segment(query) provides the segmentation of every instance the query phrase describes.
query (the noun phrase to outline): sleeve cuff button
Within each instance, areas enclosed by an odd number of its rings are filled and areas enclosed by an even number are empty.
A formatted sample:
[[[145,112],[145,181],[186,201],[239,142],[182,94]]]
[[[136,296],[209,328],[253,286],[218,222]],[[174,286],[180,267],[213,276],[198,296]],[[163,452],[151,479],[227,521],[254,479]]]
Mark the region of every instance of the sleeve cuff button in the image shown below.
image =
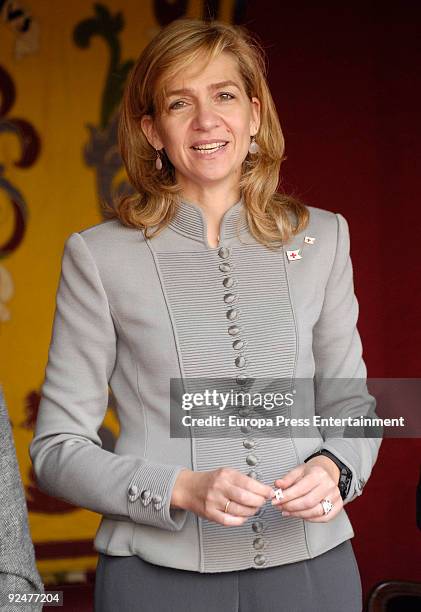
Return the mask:
[[[146,489],[141,492],[141,496],[142,502],[145,506],[149,504],[151,500],[151,491],[147,489]]]
[[[160,495],[157,494],[152,497],[152,500],[154,507],[156,510],[160,510],[163,506],[164,501],[161,495]]]
[[[131,485],[128,492],[129,500],[132,501],[132,502],[137,500],[139,496],[138,487],[135,485]]]

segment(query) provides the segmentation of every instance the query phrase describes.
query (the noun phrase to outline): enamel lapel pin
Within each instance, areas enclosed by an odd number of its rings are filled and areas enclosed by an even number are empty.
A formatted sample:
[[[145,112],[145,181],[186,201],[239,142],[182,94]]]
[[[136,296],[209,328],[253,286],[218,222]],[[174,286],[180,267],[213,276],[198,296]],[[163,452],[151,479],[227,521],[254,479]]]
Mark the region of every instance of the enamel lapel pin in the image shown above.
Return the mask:
[[[299,254],[301,249],[297,249],[295,250],[287,250],[287,256],[289,261],[293,261],[297,259],[301,259],[303,257]]]
[[[286,251],[287,257],[289,261],[294,261],[302,258],[302,255],[299,253],[303,250],[300,248],[292,250],[288,250]],[[306,244],[313,245],[316,239],[315,237],[307,236],[305,236],[304,239],[303,244]]]
[[[305,243],[310,244],[314,244],[315,240],[315,238],[314,237],[306,236],[305,235],[304,241]]]

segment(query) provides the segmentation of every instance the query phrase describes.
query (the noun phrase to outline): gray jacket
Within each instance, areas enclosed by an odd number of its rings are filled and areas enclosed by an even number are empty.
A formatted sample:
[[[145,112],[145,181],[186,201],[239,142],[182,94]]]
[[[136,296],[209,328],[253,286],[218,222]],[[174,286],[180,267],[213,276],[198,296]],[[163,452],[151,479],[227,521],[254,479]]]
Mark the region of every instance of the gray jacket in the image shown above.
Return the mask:
[[[226,527],[180,509],[170,508],[171,493],[178,473],[185,466],[194,470],[210,470],[229,465],[270,485],[320,447],[326,447],[353,471],[352,485],[345,503],[360,495],[375,463],[380,445],[380,439],[339,437],[326,440],[322,429],[315,428],[310,437],[269,436],[259,439],[252,452],[238,438],[170,437],[170,379],[192,380],[199,377],[264,378],[297,380],[329,378],[362,379],[364,388],[357,396],[346,384],[342,385],[333,405],[314,394],[306,406],[308,414],[365,415],[374,410],[375,400],[368,392],[360,337],[357,330],[358,305],[354,293],[347,221],[340,215],[310,206],[310,226],[281,251],[273,252],[254,240],[249,232],[242,199],[225,212],[220,229],[220,248],[211,248],[207,241],[206,221],[202,209],[192,202],[181,201],[174,219],[158,236],[147,241],[142,232],[111,219],[69,236],[64,249],[53,330],[36,429],[30,452],[40,486],[49,494],[104,515],[94,541],[96,550],[112,555],[138,555],[144,560],[159,565],[201,572],[216,572],[269,567],[315,557],[355,535],[345,510],[325,524],[284,516],[269,503],[240,527]],[[115,397],[121,431],[113,453],[102,448],[98,434],[107,406],[109,383]],[[286,250],[301,248],[301,259],[289,261]],[[303,243],[304,236],[315,237],[313,244]]]
[[[28,610],[37,611],[42,609],[42,603],[30,603],[29,594],[40,595],[44,593],[44,587],[37,569],[35,561],[34,549],[28,525],[28,516],[25,496],[15,450],[14,441],[2,388],[0,387],[0,544],[0,610],[4,612],[15,612],[19,610]],[[10,594],[27,596],[27,603],[15,603],[9,600]]]

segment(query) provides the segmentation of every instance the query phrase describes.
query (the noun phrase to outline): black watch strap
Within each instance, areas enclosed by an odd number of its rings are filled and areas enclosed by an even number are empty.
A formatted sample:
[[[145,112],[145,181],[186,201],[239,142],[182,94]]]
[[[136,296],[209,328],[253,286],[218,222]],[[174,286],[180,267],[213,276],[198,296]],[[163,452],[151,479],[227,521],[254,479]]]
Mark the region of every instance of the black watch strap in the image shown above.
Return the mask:
[[[352,471],[344,464],[332,453],[326,449],[321,449],[310,456],[306,458],[304,462],[308,461],[312,458],[320,455],[324,455],[328,457],[339,467],[340,473],[339,481],[338,485],[342,499],[344,500],[348,494],[350,488],[352,477]]]

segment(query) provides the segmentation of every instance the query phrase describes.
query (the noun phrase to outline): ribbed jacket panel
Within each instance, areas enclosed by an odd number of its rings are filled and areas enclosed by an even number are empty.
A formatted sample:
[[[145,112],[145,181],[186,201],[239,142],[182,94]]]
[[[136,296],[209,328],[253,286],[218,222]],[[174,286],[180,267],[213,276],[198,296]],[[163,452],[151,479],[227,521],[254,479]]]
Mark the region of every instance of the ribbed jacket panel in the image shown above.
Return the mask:
[[[293,378],[297,347],[297,339],[282,252],[273,252],[261,245],[242,245],[238,243],[230,246],[222,258],[219,249],[196,252],[158,253],[157,256],[179,338],[182,362],[188,389],[192,391],[200,389],[199,377],[225,378],[219,390],[228,391],[230,386],[237,391],[245,390],[244,386],[236,383],[236,376],[242,374],[256,381],[250,390],[264,387],[268,378],[277,380],[280,389]],[[239,568],[272,566],[309,557],[306,542],[303,521],[290,520],[267,502],[256,517],[252,517],[239,527],[228,527],[200,518],[202,549],[201,572],[229,571],[233,567]],[[269,485],[298,464],[292,440],[286,437],[265,436],[238,431],[236,437],[229,438],[220,428],[214,428],[215,437],[210,437],[210,428],[206,428],[206,436],[199,428],[191,427],[195,452],[195,470],[210,470],[228,465]],[[244,340],[244,347],[239,351],[233,347],[234,340]],[[193,409],[195,416],[211,414],[208,407],[206,411]],[[252,450],[245,448],[244,440],[250,440],[256,444]],[[237,317],[228,319],[227,312],[237,310]],[[237,358],[245,358],[244,367],[237,367]],[[220,269],[220,264],[229,264],[230,270],[226,272]],[[228,332],[235,325],[239,332],[233,336]],[[255,466],[249,464],[252,455],[258,460]]]

